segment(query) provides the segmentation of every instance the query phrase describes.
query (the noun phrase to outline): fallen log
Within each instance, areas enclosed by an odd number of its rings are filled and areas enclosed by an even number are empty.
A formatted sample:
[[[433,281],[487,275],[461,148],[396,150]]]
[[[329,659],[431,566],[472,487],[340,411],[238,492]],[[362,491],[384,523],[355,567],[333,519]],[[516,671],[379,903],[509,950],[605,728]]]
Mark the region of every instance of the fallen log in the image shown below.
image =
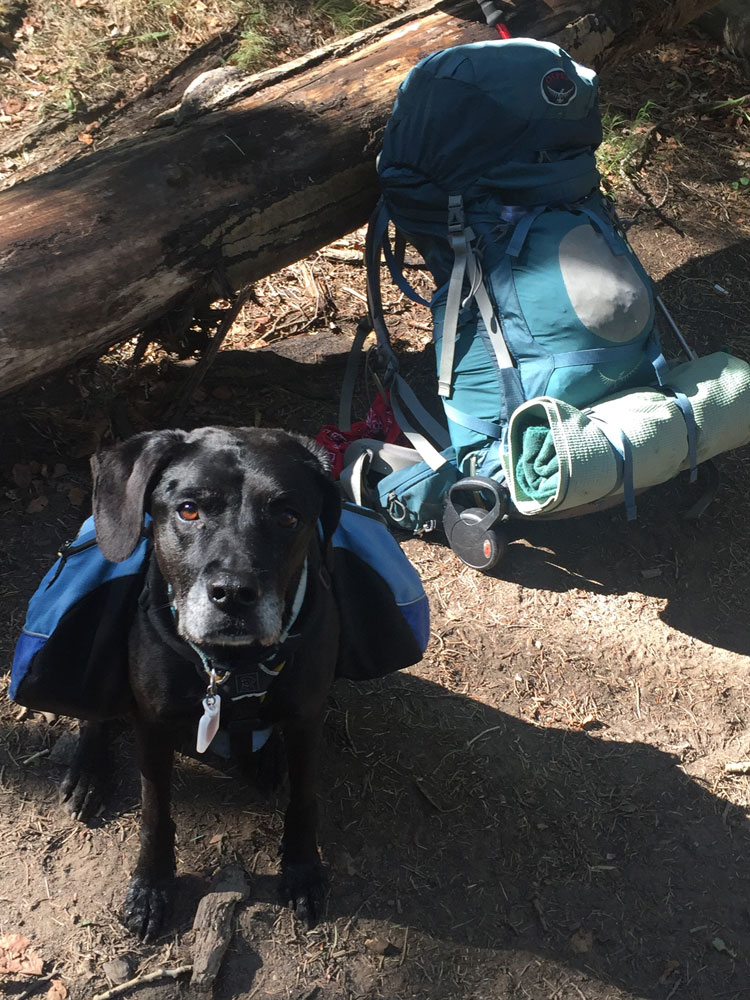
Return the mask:
[[[107,130],[89,155],[21,183],[0,194],[0,395],[153,327],[171,311],[189,317],[213,298],[229,295],[363,224],[376,199],[375,155],[399,83],[419,58],[447,46],[493,37],[474,3],[432,3],[281,67],[247,78],[232,73],[210,74],[189,87],[181,104],[142,135],[108,146]],[[714,5],[711,0],[585,0],[517,0],[509,21],[514,34],[556,40],[581,61],[594,64],[606,50],[635,44],[635,39],[660,37]]]

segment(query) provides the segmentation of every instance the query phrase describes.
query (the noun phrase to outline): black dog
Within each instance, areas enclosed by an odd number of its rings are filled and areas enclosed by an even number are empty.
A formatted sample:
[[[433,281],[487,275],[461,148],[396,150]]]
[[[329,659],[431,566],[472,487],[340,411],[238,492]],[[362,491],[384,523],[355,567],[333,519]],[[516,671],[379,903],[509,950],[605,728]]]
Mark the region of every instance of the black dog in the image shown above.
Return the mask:
[[[315,443],[281,431],[208,427],[191,432],[167,431],[141,434],[93,458],[93,506],[100,549],[112,562],[126,559],[141,538],[145,513],[152,515],[153,549],[146,583],[129,637],[129,678],[134,704],[132,715],[142,787],[141,850],[124,904],[125,925],[145,939],[153,939],[163,922],[175,868],[174,824],[169,814],[172,754],[184,741],[211,740],[220,718],[222,730],[243,731],[246,743],[254,732],[277,726],[282,730],[288,766],[290,794],[281,847],[281,897],[313,922],[320,911],[326,882],[317,847],[315,784],[324,708],[341,654],[339,614],[331,587],[331,537],[340,517],[340,497]],[[82,723],[77,752],[62,788],[72,814],[83,814],[105,778],[107,733],[103,723]]]

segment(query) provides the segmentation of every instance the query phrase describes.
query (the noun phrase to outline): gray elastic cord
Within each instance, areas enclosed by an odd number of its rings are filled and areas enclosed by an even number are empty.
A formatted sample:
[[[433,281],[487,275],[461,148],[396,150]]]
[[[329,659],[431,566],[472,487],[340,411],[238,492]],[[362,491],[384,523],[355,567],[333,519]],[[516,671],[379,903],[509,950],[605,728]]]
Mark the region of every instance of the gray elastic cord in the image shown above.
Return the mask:
[[[388,216],[382,201],[372,216],[368,229],[365,256],[367,268],[367,293],[370,321],[377,337],[379,349],[387,353],[389,360],[388,369],[383,379],[391,395],[391,405],[399,427],[422,457],[434,469],[438,469],[447,461],[421,431],[417,429],[402,407],[402,399],[414,418],[441,448],[447,447],[449,442],[445,429],[427,412],[407,384],[398,374],[397,363],[390,348],[389,337],[383,314],[379,277],[380,256],[388,225]],[[348,363],[339,416],[339,425],[342,430],[350,428],[355,362],[351,362],[352,373],[350,377]],[[359,327],[350,354],[350,358],[360,350],[366,335]],[[459,285],[459,296],[463,283],[463,276]]]
[[[463,203],[461,195],[450,195],[448,201],[448,226],[449,240],[455,256],[449,284],[443,326],[438,384],[438,394],[443,397],[451,397],[452,379],[456,337],[463,294],[463,286],[467,263],[467,240],[464,225]]]
[[[351,430],[351,420],[354,389],[356,382],[359,359],[364,343],[372,328],[370,321],[363,317],[358,322],[354,338],[348,356],[342,387],[339,407],[338,426],[340,430],[347,432]]]
[[[465,227],[465,235],[467,243],[467,274],[470,286],[469,290],[462,303],[462,308],[465,308],[475,297],[479,288],[482,284],[483,276],[480,258],[475,252],[473,248],[473,243],[475,239],[475,235],[472,227]]]
[[[479,311],[500,368],[514,368],[513,361],[503,335],[501,326],[495,314],[482,277],[481,267],[474,253],[469,246],[467,262],[468,275]]]
[[[525,399],[517,370],[504,337],[502,327],[494,311],[491,300],[481,273],[481,263],[469,246],[468,269],[475,299],[491,346],[499,369],[500,387],[501,423],[507,428],[511,413]]]
[[[474,298],[478,308],[500,368],[513,368],[514,364],[483,280],[481,266],[471,246],[474,235],[471,228],[465,227],[462,200],[460,195],[449,197],[449,219],[448,226],[451,245],[454,251],[454,263],[449,284],[444,317],[441,347],[439,381],[439,395],[449,398],[451,393],[456,339],[460,310]],[[462,299],[464,277],[469,277],[470,289],[466,297]],[[538,213],[531,212],[529,216],[529,226]]]
[[[697,360],[699,355],[690,347],[664,303],[660,296],[655,296],[656,301],[670,325],[674,333],[688,356],[692,360]]]

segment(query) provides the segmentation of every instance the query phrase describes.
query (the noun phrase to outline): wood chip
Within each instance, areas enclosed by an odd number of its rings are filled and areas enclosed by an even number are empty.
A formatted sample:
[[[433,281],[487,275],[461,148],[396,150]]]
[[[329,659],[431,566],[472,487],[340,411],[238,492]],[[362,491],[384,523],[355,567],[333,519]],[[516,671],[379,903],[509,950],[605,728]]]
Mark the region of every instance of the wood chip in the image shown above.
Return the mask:
[[[195,936],[192,951],[193,966],[191,984],[200,987],[210,986],[216,978],[233,933],[233,917],[236,905],[244,899],[242,892],[228,891],[207,893],[199,902],[193,926]]]
[[[396,954],[398,950],[391,942],[381,937],[367,938],[364,943],[367,949],[374,954],[385,956]]]

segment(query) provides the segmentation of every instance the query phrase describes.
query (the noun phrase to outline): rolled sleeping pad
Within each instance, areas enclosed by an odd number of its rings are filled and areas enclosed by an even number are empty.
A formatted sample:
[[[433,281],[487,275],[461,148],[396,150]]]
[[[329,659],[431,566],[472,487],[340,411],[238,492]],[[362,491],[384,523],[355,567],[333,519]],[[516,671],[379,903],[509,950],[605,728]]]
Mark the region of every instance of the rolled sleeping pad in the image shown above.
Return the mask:
[[[631,463],[632,486],[636,491],[668,481],[683,470],[750,442],[750,365],[724,351],[674,366],[663,386],[631,390],[612,395],[583,410],[551,397],[538,397],[520,405],[511,417],[504,466],[513,504],[521,515],[531,516],[574,508],[626,492],[626,461]],[[695,449],[691,457],[688,430],[691,412],[694,421]]]

